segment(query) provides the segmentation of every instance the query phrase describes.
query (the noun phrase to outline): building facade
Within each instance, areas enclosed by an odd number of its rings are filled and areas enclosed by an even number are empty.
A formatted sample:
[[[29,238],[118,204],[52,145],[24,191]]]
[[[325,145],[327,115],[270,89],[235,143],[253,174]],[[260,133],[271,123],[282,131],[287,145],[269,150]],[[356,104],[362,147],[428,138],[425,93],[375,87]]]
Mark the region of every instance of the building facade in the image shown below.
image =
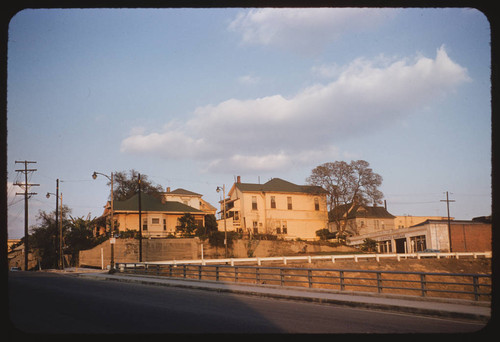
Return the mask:
[[[395,229],[395,219],[396,217],[389,213],[385,207],[361,205],[357,204],[348,204],[346,205],[341,205],[332,210],[331,218],[333,222],[330,223],[330,230],[335,231],[340,226],[338,230],[343,231],[348,235],[355,236],[362,235]]]
[[[218,222],[218,230],[236,231],[245,234],[272,234],[284,239],[299,239],[312,240],[317,239],[316,230],[326,229],[328,225],[328,217],[326,195],[326,191],[318,186],[299,185],[277,178],[272,179],[265,184],[242,183],[239,176],[231,188],[226,199],[221,201],[221,218]],[[225,211],[225,220],[223,216]]]
[[[141,196],[141,224],[139,224],[139,198],[137,194],[126,200],[122,201],[114,201],[113,206],[113,218],[116,223],[115,228],[115,233],[128,230],[137,231],[142,228],[142,236],[146,238],[150,237],[159,238],[175,235],[180,224],[179,219],[186,214],[191,214],[194,218],[197,226],[204,226],[204,218],[206,213],[199,209],[194,208],[180,202],[174,201],[165,201],[148,194],[143,193]],[[102,216],[110,217],[110,204],[108,203]]]
[[[447,221],[441,220],[428,220],[414,226],[410,227],[370,233],[358,236],[352,236],[347,239],[347,244],[353,246],[361,246],[367,238],[377,241],[377,252],[382,253],[410,253],[421,252],[427,250],[434,250],[442,252],[478,252],[491,251],[492,236],[491,231],[491,223],[486,223],[471,221],[450,221],[450,230]]]

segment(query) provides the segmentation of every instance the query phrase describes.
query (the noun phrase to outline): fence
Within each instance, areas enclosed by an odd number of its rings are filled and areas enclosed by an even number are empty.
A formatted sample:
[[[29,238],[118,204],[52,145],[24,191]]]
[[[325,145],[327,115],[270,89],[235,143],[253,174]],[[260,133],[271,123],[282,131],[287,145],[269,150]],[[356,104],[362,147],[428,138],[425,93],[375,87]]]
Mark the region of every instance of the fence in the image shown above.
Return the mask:
[[[481,258],[492,258],[492,251],[485,252],[468,252],[446,253],[401,253],[379,254],[359,254],[337,255],[295,256],[266,257],[262,258],[236,258],[214,259],[206,259],[184,260],[179,261],[173,260],[164,261],[146,262],[143,264],[162,264],[166,265],[170,264],[174,265],[181,264],[199,264],[203,265],[212,264],[229,264],[233,266],[236,264],[256,264],[260,266],[264,262],[282,262],[285,266],[289,262],[306,262],[311,263],[314,261],[332,261],[332,263],[343,260],[353,260],[357,262],[361,260],[374,260],[379,261],[382,259],[395,259],[399,261],[402,259],[441,258]]]
[[[220,281],[229,281],[240,283],[264,284],[286,286],[299,286],[313,288],[335,289],[342,291],[367,291],[411,295],[419,295],[425,297],[448,297],[479,300],[491,300],[491,275],[483,274],[440,273],[418,272],[355,270],[333,269],[319,268],[265,267],[255,266],[173,264],[147,263],[117,263],[118,272],[183,278],[190,279]]]

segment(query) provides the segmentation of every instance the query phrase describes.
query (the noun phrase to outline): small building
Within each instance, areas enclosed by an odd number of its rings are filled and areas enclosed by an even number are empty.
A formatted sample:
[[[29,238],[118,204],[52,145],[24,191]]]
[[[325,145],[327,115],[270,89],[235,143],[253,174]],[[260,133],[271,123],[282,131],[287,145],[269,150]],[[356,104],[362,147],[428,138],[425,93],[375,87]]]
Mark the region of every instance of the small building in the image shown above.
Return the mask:
[[[420,252],[426,250],[437,250],[443,252],[477,252],[491,251],[492,237],[491,224],[476,221],[456,220],[450,221],[450,229],[448,229],[448,222],[441,220],[428,220],[414,226],[410,227],[370,233],[357,236],[352,236],[347,239],[347,244],[351,246],[361,246],[367,238],[377,241],[377,251],[380,253],[409,253]]]
[[[142,192],[141,197],[141,221],[142,236],[147,238],[150,237],[166,237],[170,235],[175,235],[177,227],[180,226],[179,219],[187,213],[193,215],[197,226],[204,226],[204,218],[206,213],[199,209],[194,208],[183,203],[175,201],[164,201],[158,198]],[[114,231],[123,231],[128,230],[139,231],[139,202],[138,193],[128,199],[121,201],[114,201],[113,206],[113,216],[114,220],[117,224]],[[102,216],[108,217],[110,214],[110,204],[109,201]]]
[[[319,186],[299,185],[278,178],[274,178],[264,184],[242,183],[239,175],[228,193],[228,198],[220,201],[221,209],[221,215],[224,211],[224,203],[226,216],[218,220],[218,230],[236,231],[247,235],[258,234],[272,234],[284,239],[296,239],[317,240],[316,231],[327,228],[328,218],[326,191]]]

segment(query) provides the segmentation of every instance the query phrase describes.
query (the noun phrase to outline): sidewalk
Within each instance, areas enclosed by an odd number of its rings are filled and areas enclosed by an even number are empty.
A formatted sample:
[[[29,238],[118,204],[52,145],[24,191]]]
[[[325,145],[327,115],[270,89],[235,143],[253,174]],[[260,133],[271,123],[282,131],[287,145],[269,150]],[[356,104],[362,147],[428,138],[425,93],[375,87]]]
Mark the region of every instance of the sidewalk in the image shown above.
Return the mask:
[[[428,298],[371,293],[337,292],[328,290],[290,287],[283,287],[272,285],[261,285],[238,283],[174,278],[140,275],[110,274],[106,272],[76,272],[71,275],[83,278],[137,283],[160,286],[170,286],[215,291],[291,300],[296,300],[319,303],[340,305],[358,308],[371,309],[413,314],[488,322],[491,316],[491,311],[489,303],[463,300],[435,298]]]

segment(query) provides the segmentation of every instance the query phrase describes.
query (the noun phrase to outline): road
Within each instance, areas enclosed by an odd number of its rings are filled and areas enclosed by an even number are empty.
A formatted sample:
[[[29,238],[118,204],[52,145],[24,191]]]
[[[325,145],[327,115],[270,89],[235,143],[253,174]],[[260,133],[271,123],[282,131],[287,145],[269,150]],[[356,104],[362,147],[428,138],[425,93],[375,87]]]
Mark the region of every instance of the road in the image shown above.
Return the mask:
[[[130,333],[149,334],[178,333],[451,333],[472,332],[480,330],[485,324],[468,322],[342,307],[329,304],[321,304],[291,301],[199,290],[87,279],[53,273],[35,272],[9,272],[9,311],[12,324],[19,333],[64,333],[75,334]]]

